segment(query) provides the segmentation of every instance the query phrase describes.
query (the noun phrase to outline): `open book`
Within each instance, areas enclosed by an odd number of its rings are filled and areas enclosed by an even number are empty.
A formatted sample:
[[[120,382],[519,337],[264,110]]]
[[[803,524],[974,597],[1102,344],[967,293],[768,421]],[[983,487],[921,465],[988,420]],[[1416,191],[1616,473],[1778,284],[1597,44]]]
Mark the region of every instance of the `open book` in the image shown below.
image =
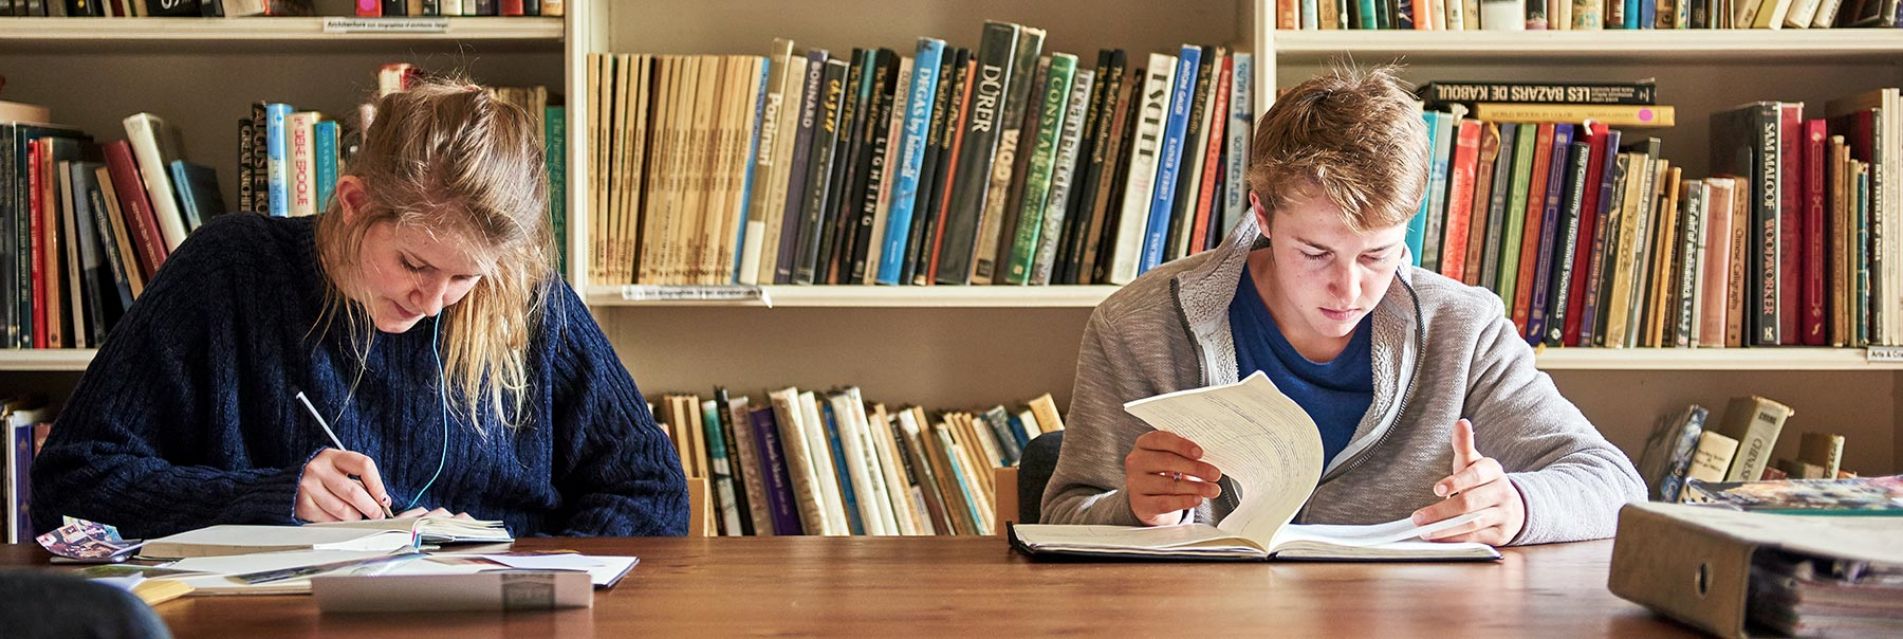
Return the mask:
[[[1012,527],[1012,543],[1028,555],[1048,554],[1145,558],[1233,559],[1469,560],[1500,558],[1496,550],[1484,544],[1426,542],[1419,537],[1471,521],[1474,514],[1416,527],[1408,518],[1378,525],[1298,525],[1290,523],[1314,490],[1323,470],[1323,450],[1317,426],[1298,404],[1281,392],[1259,371],[1238,383],[1176,392],[1126,403],[1124,409],[1156,428],[1194,440],[1205,452],[1204,458],[1231,478],[1241,497],[1240,505],[1217,525],[1191,524],[1155,527],[1026,525]]]
[[[315,524],[300,526],[216,525],[147,541],[140,551],[142,558],[173,559],[290,551],[328,550],[385,552],[414,546],[421,543],[510,542],[512,538],[500,522],[419,516],[415,517]]]

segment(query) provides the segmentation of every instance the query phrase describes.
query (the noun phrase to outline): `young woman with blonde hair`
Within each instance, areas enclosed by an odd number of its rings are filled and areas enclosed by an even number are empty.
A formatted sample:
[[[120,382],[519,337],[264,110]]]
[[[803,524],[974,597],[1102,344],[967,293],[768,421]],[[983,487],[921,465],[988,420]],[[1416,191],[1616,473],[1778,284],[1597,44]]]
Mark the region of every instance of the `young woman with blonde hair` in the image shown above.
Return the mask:
[[[461,81],[432,81],[378,100],[375,117],[324,213],[309,219],[227,214],[204,225],[180,247],[109,337],[74,391],[34,467],[34,525],[44,532],[69,515],[115,525],[130,536],[149,537],[215,524],[290,524],[384,517],[385,513],[456,512],[503,521],[514,535],[678,535],[686,532],[688,505],[679,460],[611,346],[578,298],[553,270],[540,133],[527,113]],[[312,413],[313,408],[352,452],[338,450]]]

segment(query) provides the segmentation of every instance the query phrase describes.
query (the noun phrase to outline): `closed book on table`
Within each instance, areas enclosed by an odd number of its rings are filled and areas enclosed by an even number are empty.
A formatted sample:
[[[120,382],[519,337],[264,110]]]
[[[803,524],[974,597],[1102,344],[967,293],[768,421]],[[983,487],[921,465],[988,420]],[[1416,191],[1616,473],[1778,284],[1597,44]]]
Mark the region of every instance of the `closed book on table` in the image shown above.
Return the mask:
[[[1880,634],[1887,620],[1903,616],[1903,598],[1893,581],[1903,569],[1903,547],[1893,542],[1903,538],[1903,517],[1825,517],[1739,512],[1678,504],[1631,503],[1621,509],[1613,550],[1608,588],[1613,594],[1711,634],[1727,637],[1773,634]],[[1791,563],[1817,561],[1812,567],[1857,563],[1876,579],[1833,576],[1826,570],[1805,570],[1807,578],[1792,579]],[[1817,597],[1823,591],[1848,606],[1820,606]]]

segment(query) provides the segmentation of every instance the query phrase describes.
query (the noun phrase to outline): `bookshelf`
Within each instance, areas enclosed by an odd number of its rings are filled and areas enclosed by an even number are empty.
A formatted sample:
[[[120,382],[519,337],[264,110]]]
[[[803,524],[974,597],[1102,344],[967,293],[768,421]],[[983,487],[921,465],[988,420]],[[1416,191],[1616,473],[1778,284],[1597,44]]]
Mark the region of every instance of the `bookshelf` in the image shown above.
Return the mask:
[[[1679,127],[1659,132],[1667,157],[1693,175],[1707,175],[1707,113],[1757,99],[1805,100],[1817,107],[1826,99],[1903,81],[1903,30],[1552,32],[1285,32],[1272,29],[1272,6],[1238,0],[1174,4],[1134,0],[1023,3],[1006,0],[837,0],[793,9],[772,0],[707,0],[672,4],[659,14],[630,2],[570,0],[565,19],[450,19],[443,33],[325,33],[321,19],[173,20],[0,19],[0,71],[9,75],[8,99],[49,104],[62,120],[108,138],[120,131],[119,118],[141,109],[165,115],[183,130],[187,157],[210,159],[231,196],[235,123],[252,100],[268,97],[342,114],[370,87],[377,64],[405,60],[430,68],[464,67],[485,83],[561,87],[568,99],[568,223],[570,256],[586,255],[588,150],[585,58],[591,53],[764,54],[774,36],[836,51],[883,46],[906,52],[924,34],[971,47],[987,17],[1041,27],[1050,33],[1046,49],[1088,55],[1103,47],[1123,47],[1134,55],[1173,50],[1180,43],[1222,44],[1256,54],[1258,111],[1267,107],[1272,87],[1293,85],[1345,54],[1364,64],[1401,59],[1409,79],[1658,79],[1662,101],[1677,107]],[[950,408],[1021,402],[1045,391],[1067,406],[1079,341],[1092,307],[1115,290],[1110,287],[767,287],[738,299],[687,301],[632,300],[623,288],[592,285],[582,259],[571,259],[570,281],[585,298],[644,392],[707,392],[720,383],[760,401],[766,387],[860,385],[869,400]],[[1636,453],[1657,416],[1693,400],[1717,411],[1731,395],[1759,393],[1794,406],[1789,432],[1820,430],[1847,434],[1846,467],[1871,473],[1903,471],[1903,363],[1870,362],[1862,349],[1608,350],[1548,349],[1537,362],[1617,445]],[[0,352],[0,388],[69,387],[91,354]],[[99,89],[72,91],[75,80]]]

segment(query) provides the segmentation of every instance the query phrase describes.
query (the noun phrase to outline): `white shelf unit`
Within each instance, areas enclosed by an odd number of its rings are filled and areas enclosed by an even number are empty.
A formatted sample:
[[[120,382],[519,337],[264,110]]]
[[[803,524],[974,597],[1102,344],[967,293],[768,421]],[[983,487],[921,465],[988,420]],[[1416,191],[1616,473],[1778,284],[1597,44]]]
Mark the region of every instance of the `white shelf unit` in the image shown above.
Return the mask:
[[[871,400],[941,407],[968,407],[1018,401],[1048,391],[1067,406],[1082,327],[1109,287],[994,288],[984,287],[766,287],[764,303],[629,302],[618,288],[591,286],[583,259],[588,245],[586,55],[592,52],[764,53],[774,36],[843,53],[858,45],[908,52],[919,35],[972,47],[986,18],[1021,22],[1048,30],[1047,48],[1088,57],[1101,47],[1123,47],[1135,57],[1187,43],[1227,45],[1256,54],[1258,110],[1266,108],[1275,86],[1291,86],[1345,53],[1361,64],[1401,59],[1409,80],[1658,79],[1662,101],[1677,106],[1678,128],[1660,133],[1668,158],[1697,176],[1707,167],[1706,114],[1756,99],[1813,101],[1903,83],[1903,30],[1527,33],[1278,32],[1271,28],[1269,7],[1245,0],[1169,4],[1142,0],[1019,2],[1011,0],[837,0],[819,8],[764,0],[701,0],[662,7],[606,0],[570,0],[566,19],[452,19],[445,34],[321,34],[322,22],[309,19],[103,21],[0,19],[0,71],[9,76],[8,99],[50,104],[59,118],[109,140],[119,135],[121,117],[143,109],[168,116],[184,131],[187,158],[210,158],[230,196],[236,123],[253,100],[270,98],[341,114],[367,92],[378,63],[409,60],[436,69],[464,66],[485,83],[561,85],[568,98],[568,190],[570,276],[645,392],[708,391],[717,383],[757,398],[767,387],[860,385]],[[1903,377],[1894,363],[1868,363],[1862,350],[1804,349],[1548,349],[1535,360],[1614,443],[1635,452],[1657,416],[1694,400],[1720,412],[1726,397],[1761,393],[1797,408],[1789,432],[1824,430],[1849,435],[1846,466],[1869,473],[1903,469]],[[69,385],[91,354],[0,352],[0,388]]]
[[[96,354],[96,350],[90,349],[0,349],[0,371],[37,373],[50,372],[73,372],[84,371]]]
[[[482,41],[514,40],[559,43],[565,34],[562,17],[483,17],[421,18],[367,20],[350,17],[255,17],[216,19],[186,18],[101,18],[0,18],[0,41],[43,43],[67,41],[91,45],[106,41],[184,41],[191,42],[376,41],[414,42],[423,40]]]
[[[685,287],[594,286],[586,297],[589,304],[596,307],[689,306],[723,306],[860,308],[1093,308],[1119,288],[1115,286],[1037,286],[1015,287],[965,286],[907,286],[901,287],[833,286]]]

